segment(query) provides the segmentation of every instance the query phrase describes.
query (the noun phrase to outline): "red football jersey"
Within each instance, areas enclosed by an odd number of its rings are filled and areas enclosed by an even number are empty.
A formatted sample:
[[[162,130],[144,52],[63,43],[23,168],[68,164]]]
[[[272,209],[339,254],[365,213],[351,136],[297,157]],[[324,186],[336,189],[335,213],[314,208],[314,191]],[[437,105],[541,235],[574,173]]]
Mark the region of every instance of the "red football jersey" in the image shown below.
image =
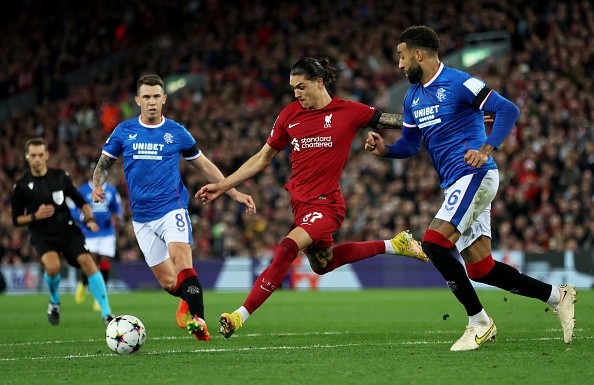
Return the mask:
[[[379,119],[380,112],[374,108],[357,102],[346,101],[334,96],[332,100],[325,108],[310,110],[302,108],[298,101],[292,102],[283,109],[276,120],[267,143],[275,150],[280,151],[288,145],[291,145],[291,160],[292,172],[289,181],[285,186],[290,193],[292,198],[304,202],[309,202],[339,190],[339,178],[348,158],[352,142],[358,129],[369,126],[374,118]]]

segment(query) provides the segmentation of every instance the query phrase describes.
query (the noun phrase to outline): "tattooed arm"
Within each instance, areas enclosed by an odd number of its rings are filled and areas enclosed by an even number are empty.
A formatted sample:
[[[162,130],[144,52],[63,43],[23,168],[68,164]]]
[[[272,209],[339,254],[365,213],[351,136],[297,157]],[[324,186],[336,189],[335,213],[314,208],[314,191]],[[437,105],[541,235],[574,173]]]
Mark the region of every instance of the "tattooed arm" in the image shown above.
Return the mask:
[[[104,154],[102,154],[95,168],[93,178],[93,185],[92,198],[94,202],[104,202],[105,197],[105,193],[102,187],[105,182],[107,181],[108,171],[116,161],[116,159],[109,157]]]
[[[391,129],[402,128],[403,124],[403,114],[387,113],[382,112],[378,121],[378,124],[376,128],[381,129]],[[484,118],[484,123],[491,123],[494,121],[493,117],[487,114]]]
[[[403,115],[399,114],[389,113],[382,113],[379,119],[377,127],[379,129],[389,129],[402,128],[403,124]]]

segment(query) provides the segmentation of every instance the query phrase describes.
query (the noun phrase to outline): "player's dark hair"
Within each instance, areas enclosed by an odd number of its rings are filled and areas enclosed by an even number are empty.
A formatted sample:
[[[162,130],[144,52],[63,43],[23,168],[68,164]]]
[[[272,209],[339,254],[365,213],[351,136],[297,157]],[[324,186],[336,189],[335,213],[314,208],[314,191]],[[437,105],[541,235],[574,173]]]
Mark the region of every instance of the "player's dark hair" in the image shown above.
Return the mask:
[[[325,86],[331,85],[336,79],[336,68],[329,66],[329,59],[325,58],[317,59],[309,57],[304,57],[295,63],[291,69],[290,74],[291,76],[302,75],[308,80],[314,80],[318,78],[322,78]]]
[[[137,93],[139,93],[139,90],[142,85],[154,86],[159,85],[164,91],[164,84],[162,80],[158,75],[154,74],[148,74],[140,77],[137,82]]]
[[[439,39],[437,33],[432,28],[421,25],[409,27],[402,32],[400,36],[399,43],[405,43],[408,49],[415,48],[420,48],[429,50],[437,53],[439,49]]]
[[[27,153],[30,146],[38,146],[43,145],[47,151],[48,145],[47,147],[47,142],[42,138],[38,138],[40,137],[36,138],[33,138],[28,140],[25,145],[25,152]]]

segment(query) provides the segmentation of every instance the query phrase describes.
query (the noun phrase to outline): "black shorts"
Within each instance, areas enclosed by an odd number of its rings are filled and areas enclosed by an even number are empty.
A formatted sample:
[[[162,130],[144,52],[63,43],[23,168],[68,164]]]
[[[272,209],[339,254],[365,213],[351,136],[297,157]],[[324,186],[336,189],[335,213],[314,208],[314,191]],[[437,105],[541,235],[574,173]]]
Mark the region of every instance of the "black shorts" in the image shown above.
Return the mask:
[[[32,234],[31,238],[31,242],[36,249],[40,257],[47,252],[51,251],[55,251],[62,254],[65,258],[68,264],[76,268],[80,268],[80,265],[77,260],[78,256],[85,253],[89,253],[85,244],[85,239],[83,234],[78,227],[72,226],[68,231],[61,234],[51,236]]]

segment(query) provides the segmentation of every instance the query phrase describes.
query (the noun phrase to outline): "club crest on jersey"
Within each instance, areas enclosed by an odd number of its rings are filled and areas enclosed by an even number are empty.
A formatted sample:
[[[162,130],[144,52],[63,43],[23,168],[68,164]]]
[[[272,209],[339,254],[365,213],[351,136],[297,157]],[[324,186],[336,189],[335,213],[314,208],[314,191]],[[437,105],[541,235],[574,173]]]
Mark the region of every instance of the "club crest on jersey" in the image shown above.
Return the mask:
[[[294,150],[296,151],[300,151],[299,140],[298,142],[297,138],[293,138],[291,142],[291,146],[292,145]]]
[[[331,128],[331,122],[333,115],[334,114],[330,114],[324,117],[325,121],[324,128]]]
[[[445,100],[446,96],[445,89],[443,88],[439,88],[437,91],[436,96],[439,101],[442,102]]]
[[[55,204],[56,203],[57,205],[61,205],[64,201],[65,198],[62,190],[58,190],[60,191],[56,191],[52,192],[52,198]]]
[[[163,137],[166,143],[169,144],[173,143],[173,135],[169,133],[165,133],[164,137]]]

